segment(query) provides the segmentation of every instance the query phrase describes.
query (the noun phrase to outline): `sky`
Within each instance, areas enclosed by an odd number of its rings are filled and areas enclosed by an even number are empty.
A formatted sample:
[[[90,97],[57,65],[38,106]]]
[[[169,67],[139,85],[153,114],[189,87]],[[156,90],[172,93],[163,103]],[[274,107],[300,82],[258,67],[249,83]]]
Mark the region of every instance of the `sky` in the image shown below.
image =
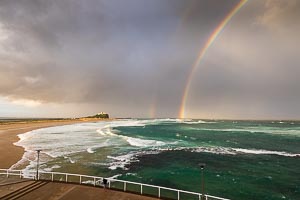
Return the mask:
[[[162,118],[167,117],[178,118],[185,89],[191,69],[199,53],[216,28],[240,1],[236,0],[121,0],[22,0],[0,0],[0,117],[80,117],[104,111],[115,117]],[[185,104],[185,118],[222,119],[300,119],[300,68],[299,64],[300,28],[300,0],[249,0],[242,6],[221,31],[208,49],[193,73]]]

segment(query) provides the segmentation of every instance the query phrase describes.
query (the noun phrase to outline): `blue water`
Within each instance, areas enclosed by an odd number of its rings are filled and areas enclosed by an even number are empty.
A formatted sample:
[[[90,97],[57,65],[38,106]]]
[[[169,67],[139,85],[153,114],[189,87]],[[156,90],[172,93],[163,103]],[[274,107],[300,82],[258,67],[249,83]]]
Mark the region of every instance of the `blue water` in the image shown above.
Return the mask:
[[[35,169],[35,149],[43,149],[41,158],[43,162],[41,166],[42,170],[78,173],[82,173],[107,177],[115,176],[119,179],[129,180],[192,191],[201,192],[201,174],[199,163],[205,163],[204,175],[205,179],[205,192],[212,195],[235,199],[300,199],[300,122],[292,121],[229,121],[161,119],[131,119],[106,122],[88,123],[41,129],[20,135],[21,140],[16,144],[24,147],[26,151],[24,159],[14,166],[24,168],[26,165],[26,170]],[[26,164],[26,159],[32,160]]]

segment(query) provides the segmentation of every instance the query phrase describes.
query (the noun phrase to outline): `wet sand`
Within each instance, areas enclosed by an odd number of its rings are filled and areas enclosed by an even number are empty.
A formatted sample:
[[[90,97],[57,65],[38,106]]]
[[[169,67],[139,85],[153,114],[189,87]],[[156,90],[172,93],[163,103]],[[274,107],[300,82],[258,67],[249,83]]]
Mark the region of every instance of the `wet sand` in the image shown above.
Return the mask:
[[[0,168],[5,168],[3,169],[9,168],[14,164],[18,162],[22,157],[24,153],[24,148],[16,146],[12,143],[19,141],[19,137],[17,135],[36,129],[54,126],[64,125],[78,123],[88,122],[101,121],[94,119],[75,119],[73,120],[48,120],[32,121],[10,122],[0,123]]]

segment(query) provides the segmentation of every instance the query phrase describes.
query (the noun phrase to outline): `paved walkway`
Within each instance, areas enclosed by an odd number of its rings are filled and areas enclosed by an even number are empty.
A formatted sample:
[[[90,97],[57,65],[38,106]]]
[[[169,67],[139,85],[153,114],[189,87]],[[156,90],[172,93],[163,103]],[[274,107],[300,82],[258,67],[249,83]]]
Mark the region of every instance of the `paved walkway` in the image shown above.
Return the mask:
[[[12,200],[16,199],[21,200],[81,200],[92,200],[96,199],[107,200],[157,200],[156,198],[146,197],[144,196],[117,191],[96,187],[80,185],[60,183],[51,182],[33,181],[29,181],[13,178],[4,179],[0,179],[0,199],[7,200]]]

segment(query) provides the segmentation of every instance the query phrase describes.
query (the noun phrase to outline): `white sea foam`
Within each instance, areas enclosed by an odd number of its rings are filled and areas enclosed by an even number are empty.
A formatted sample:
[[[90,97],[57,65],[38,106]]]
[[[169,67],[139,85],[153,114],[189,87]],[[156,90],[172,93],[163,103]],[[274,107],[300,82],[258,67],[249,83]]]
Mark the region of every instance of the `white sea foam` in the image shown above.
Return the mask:
[[[119,124],[115,124],[118,126],[141,126],[152,125],[166,123],[184,123],[193,122],[193,120],[191,119],[185,119],[167,118],[164,118],[160,119],[153,119],[137,120],[128,120],[127,123],[122,122]],[[195,122],[199,123],[208,123],[200,120]]]
[[[161,119],[145,120],[143,122],[144,124],[148,124],[165,123],[177,123],[194,124],[203,124],[212,123],[216,123],[218,122],[208,121],[198,120],[196,121],[192,119],[174,119],[169,118],[165,119]]]
[[[35,150],[42,149],[42,155],[47,155],[49,156],[44,156],[43,160],[47,162],[50,158],[64,157],[70,160],[71,164],[76,161],[69,159],[68,155],[76,153],[85,151],[87,148],[87,146],[93,147],[100,144],[106,141],[101,139],[93,137],[94,133],[92,131],[97,129],[97,125],[93,123],[88,123],[84,124],[78,124],[55,127],[45,128],[35,130],[22,134],[18,135],[20,140],[14,144],[18,146],[22,146],[25,150],[25,152],[21,160],[10,168],[15,168],[20,166],[27,162],[30,162],[32,167],[34,166],[33,161],[36,160],[36,155],[37,155]],[[100,123],[99,126],[104,125]]]
[[[18,167],[25,165],[23,164],[29,163],[33,160],[34,160],[35,155],[33,154],[37,154],[33,151],[25,151],[25,152],[22,157],[21,160],[20,160],[16,163],[11,166],[10,169],[15,169],[20,168]]]
[[[116,170],[117,168],[121,168],[125,170],[127,170],[126,165],[133,162],[138,162],[138,159],[136,157],[136,153],[128,153],[130,154],[115,156],[107,156],[107,158],[109,158],[111,160],[110,165],[108,168],[112,170]]]
[[[172,119],[160,119],[156,120],[119,120],[106,122],[90,123],[85,123],[61,126],[38,129],[19,135],[20,140],[14,145],[21,146],[25,149],[25,153],[20,161],[12,166],[11,168],[16,168],[22,166],[27,163],[31,163],[26,168],[27,170],[35,168],[36,158],[37,155],[35,150],[42,149],[43,161],[47,162],[59,157],[67,159],[70,163],[74,163],[77,161],[70,157],[71,155],[82,152],[95,153],[98,148],[109,146],[117,146],[116,147],[128,144],[133,147],[153,147],[165,145],[165,142],[150,139],[136,138],[122,135],[114,128],[129,126],[143,126],[150,124],[161,122],[175,122],[178,120]]]
[[[167,144],[161,141],[151,140],[147,139],[135,138],[119,134],[118,135],[116,130],[113,130],[113,128],[127,126],[145,126],[145,123],[143,123],[147,120],[140,120],[143,122],[138,121],[134,121],[129,123],[128,121],[117,121],[117,122],[106,125],[104,128],[100,129],[97,130],[97,132],[103,136],[109,136],[118,137],[123,139],[128,142],[131,146],[141,147],[160,146]],[[91,153],[91,148],[90,151]]]
[[[177,147],[161,148],[157,148],[157,151],[161,152],[166,151],[177,151],[181,150],[193,152],[199,152],[197,153],[204,152],[216,154],[225,154],[229,155],[246,154],[258,154],[271,155],[275,155],[291,157],[300,157],[300,154],[296,154],[280,151],[275,151],[259,149],[244,149],[240,148],[220,147],[215,147],[211,146],[213,147]]]
[[[285,152],[271,151],[266,150],[246,149],[233,148],[223,147],[165,147],[167,148],[162,147],[158,147],[151,150],[149,150],[133,152],[128,153],[128,154],[116,156],[108,156],[109,162],[109,166],[108,168],[112,170],[117,170],[115,169],[120,168],[124,170],[128,170],[127,166],[131,163],[138,162],[139,162],[139,156],[147,155],[152,154],[158,154],[167,151],[187,151],[200,153],[204,152],[208,153],[229,155],[248,154],[264,154],[269,155],[267,154],[275,155],[293,157],[300,156],[300,154],[294,154]]]
[[[128,137],[127,140],[128,143],[133,146],[142,147],[157,146],[162,146],[166,144],[166,143],[160,141],[152,140],[148,140],[136,138]]]
[[[112,144],[108,141],[110,141],[110,139],[106,139],[103,143],[92,146],[88,148],[87,147],[87,152],[90,153],[95,153],[96,152],[96,148],[97,149],[104,147],[110,146]]]
[[[99,128],[101,129],[97,129],[97,131],[100,135],[109,137],[110,136],[117,136],[117,134],[115,134],[112,130],[113,127],[119,127],[116,125],[112,125],[108,124],[110,125],[104,125],[106,126]]]
[[[180,122],[179,123],[183,121],[182,119],[168,118],[164,118],[166,119],[154,119],[144,120],[140,120],[142,123],[147,124],[151,124],[166,123],[176,123]]]
[[[54,169],[58,169],[62,167],[58,165],[53,165],[52,167],[44,168],[43,170],[47,172],[50,172]]]
[[[229,128],[224,129],[206,128],[195,128],[198,130],[216,131],[225,132],[241,132],[260,133],[273,134],[282,135],[288,135],[299,136],[300,138],[300,129],[285,129],[273,127],[258,127],[260,128],[254,127],[248,127],[246,128]]]
[[[236,153],[232,151],[231,150],[230,148],[220,147],[197,147],[199,148],[194,148],[190,150],[193,152],[204,152],[209,153],[220,154],[224,154],[235,155]]]
[[[126,165],[131,164],[129,163],[139,162],[138,157],[143,155],[156,154],[160,153],[162,151],[158,150],[147,150],[143,151],[138,151],[130,152],[124,155],[112,156],[107,156],[110,160],[109,165],[111,166],[107,167],[112,170],[117,170],[115,169],[120,168],[124,170],[128,170],[128,168],[126,168]]]
[[[207,124],[216,123],[218,122],[207,121],[200,120],[196,121],[182,121],[182,123],[189,124]]]
[[[178,123],[195,124],[199,124],[204,123],[202,124],[211,123],[216,123],[218,122],[209,121],[205,121],[201,120],[195,121],[191,119],[179,119],[171,118],[168,118],[164,119],[153,119],[137,120],[133,119],[129,120],[122,120],[114,121],[107,126],[108,127],[112,127],[112,128],[116,127],[120,127],[133,126],[131,127],[138,126],[142,126],[159,124],[164,123]],[[100,130],[99,129],[99,133],[104,135],[107,133],[104,133]]]
[[[66,156],[64,156],[64,158],[69,160],[69,162],[73,164],[77,162],[76,161],[70,157]]]
[[[58,165],[54,165],[50,168],[55,169],[61,168],[62,167]]]
[[[232,148],[234,151],[248,154],[258,154],[275,155],[286,156],[291,157],[295,157],[300,156],[300,154],[295,154],[279,151],[274,151],[259,149],[246,149],[236,148]]]
[[[234,155],[242,153],[249,154],[258,154],[271,155],[275,155],[291,157],[295,157],[300,156],[300,154],[295,154],[286,152],[278,151],[274,151],[259,149],[247,149],[237,148],[219,147],[199,147],[197,148],[191,148],[189,149],[193,152],[205,152],[219,154],[227,154]]]
[[[91,148],[93,147],[91,147],[87,149],[87,152],[90,153],[95,153],[95,151]]]
[[[137,173],[126,173],[126,176],[137,176]]]

